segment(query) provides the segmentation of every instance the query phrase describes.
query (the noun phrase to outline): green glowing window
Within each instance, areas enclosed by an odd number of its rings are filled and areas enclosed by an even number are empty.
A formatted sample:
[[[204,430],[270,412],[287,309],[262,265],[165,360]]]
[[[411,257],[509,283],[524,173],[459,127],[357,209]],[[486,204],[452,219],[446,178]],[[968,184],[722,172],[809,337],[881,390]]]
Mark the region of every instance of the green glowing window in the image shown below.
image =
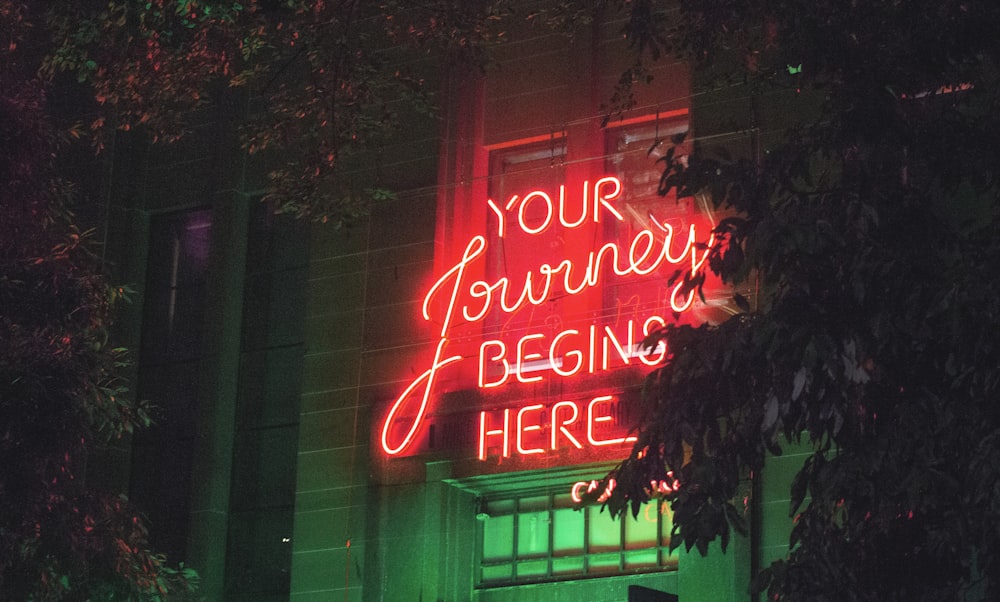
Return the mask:
[[[515,499],[483,500],[480,513],[478,586],[484,587],[666,570],[677,569],[677,556],[669,553],[670,533],[672,525],[669,507],[665,503],[649,502],[635,520],[629,517],[614,521],[599,505],[576,510],[569,494],[522,497]]]

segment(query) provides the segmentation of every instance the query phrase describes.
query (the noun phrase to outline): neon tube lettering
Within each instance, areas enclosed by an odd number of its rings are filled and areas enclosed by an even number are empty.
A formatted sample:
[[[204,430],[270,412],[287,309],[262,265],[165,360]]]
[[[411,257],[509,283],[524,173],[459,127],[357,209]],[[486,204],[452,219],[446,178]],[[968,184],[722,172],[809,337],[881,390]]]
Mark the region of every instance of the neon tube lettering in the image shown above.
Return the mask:
[[[593,219],[596,224],[600,219],[599,206],[604,206],[618,221],[625,221],[624,218],[608,201],[615,199],[620,195],[622,188],[621,181],[615,176],[601,178],[594,184],[594,206]],[[613,185],[614,191],[606,195],[602,194],[601,189],[608,184]]]
[[[653,249],[654,237],[652,231],[645,229],[635,235],[629,247],[629,262],[633,268],[633,272],[638,275],[646,275],[652,272],[658,267],[658,263],[653,263],[647,268],[641,268],[639,267],[649,256]],[[640,243],[644,243],[644,248],[637,257],[637,247]]]
[[[557,439],[560,432],[576,449],[584,449],[580,443],[569,431],[566,427],[576,421],[579,415],[579,409],[575,403],[570,401],[561,401],[553,405],[551,412],[551,449],[554,451],[559,449]],[[559,418],[560,408],[572,408],[572,414],[569,418],[564,420]]]
[[[478,321],[485,317],[492,304],[492,298],[493,288],[484,281],[475,281],[469,288],[469,293],[470,297],[483,299],[479,313],[475,314],[470,313],[470,309],[467,304],[463,309],[463,316],[466,321],[470,323]]]
[[[524,353],[524,345],[528,342],[544,338],[543,334],[539,333],[526,336],[519,340],[517,346],[517,359],[516,372],[517,378],[520,382],[525,383],[536,382],[543,379],[540,375],[529,377],[525,377],[522,375],[524,364],[530,361],[542,358],[542,354],[536,352],[528,353]]]
[[[544,453],[544,449],[539,447],[529,448],[523,447],[522,436],[525,432],[532,431],[541,431],[541,424],[533,424],[525,427],[522,421],[526,412],[542,410],[545,407],[541,404],[533,404],[522,408],[518,411],[516,421],[517,426],[516,439],[516,447],[518,452],[523,455]]]
[[[536,307],[564,296],[584,294],[597,287],[609,273],[621,277],[650,275],[666,264],[678,266],[689,264],[691,278],[702,270],[716,238],[710,233],[707,243],[699,243],[694,223],[682,228],[651,218],[649,228],[635,230],[630,241],[607,242],[574,261],[567,258],[555,264],[541,262],[514,278],[504,275],[484,280],[482,275],[491,273],[487,261],[487,237],[480,235],[471,236],[459,260],[444,272],[427,291],[422,304],[423,318],[440,326],[440,336],[431,367],[415,378],[392,404],[381,430],[381,446],[388,455],[397,455],[412,444],[428,409],[428,404],[438,371],[464,358],[458,355],[445,356],[449,330],[460,320],[470,325],[487,319],[495,311],[513,315],[526,307]],[[512,372],[520,384],[543,381],[545,370],[561,377],[610,369],[613,364],[630,365],[632,357],[639,357],[643,365],[653,366],[664,360],[668,351],[662,342],[645,354],[636,342],[636,319],[628,319],[626,336],[603,324],[591,323],[586,331],[573,328],[560,331],[522,335],[508,357],[508,343],[497,339],[482,341],[478,351],[478,386],[482,389],[495,388],[510,382]],[[622,195],[623,185],[619,178],[611,176],[581,183],[579,211],[568,209],[566,185],[559,185],[558,199],[541,189],[533,190],[523,197],[512,194],[503,205],[487,198],[487,218],[496,217],[496,238],[506,239],[511,222],[529,237],[541,234],[556,222],[565,229],[579,228],[589,220],[596,224],[610,220],[626,221],[614,204]],[[560,446],[582,449],[584,444],[569,429],[581,419],[582,404],[562,400],[548,409],[537,403],[518,409],[515,426],[516,451],[523,456],[545,452],[545,445],[531,446],[523,440],[528,435],[549,428],[547,439],[552,452]],[[611,395],[593,398],[587,405],[586,428],[581,424],[573,430],[586,430],[589,445],[602,446],[635,441],[635,437],[604,438],[594,432],[615,419],[602,404],[614,400]],[[480,459],[485,457],[488,441],[501,436],[504,457],[510,457],[511,410],[504,410],[502,425],[491,424],[485,411],[480,414]],[[681,292],[692,279],[686,278],[660,297],[676,312],[688,311],[694,301],[695,291]],[[642,336],[667,323],[661,316],[649,316],[642,325]],[[418,399],[415,411],[404,417],[403,407]],[[551,421],[547,426],[541,416],[550,412]]]
[[[679,482],[674,476],[672,471],[667,471],[665,480],[651,480],[648,492],[652,495],[666,495],[678,490],[680,486]],[[571,487],[570,492],[572,501],[578,504],[582,502],[584,493],[590,493],[596,490],[600,486],[597,480],[575,482]],[[616,483],[615,479],[611,478],[602,494],[597,500],[600,504],[608,498],[616,487]],[[669,506],[664,505],[660,507],[660,512],[664,514],[669,514],[670,510]]]
[[[675,265],[690,261],[693,276],[703,267],[715,238],[711,236],[702,253],[698,253],[695,225],[690,225],[683,250],[678,256],[673,254],[674,229],[669,223],[660,224],[662,247],[654,253],[655,234],[649,230],[642,230],[635,234],[626,253],[616,242],[607,242],[597,250],[588,253],[586,265],[576,266],[568,259],[561,260],[556,266],[543,262],[534,270],[526,271],[521,285],[516,288],[508,277],[502,276],[491,282],[480,280],[465,282],[464,276],[469,266],[484,257],[487,242],[483,236],[472,237],[461,260],[449,269],[432,287],[424,298],[423,317],[430,322],[432,300],[451,286],[445,313],[441,320],[443,334],[452,323],[455,306],[462,305],[461,316],[470,323],[482,320],[499,301],[500,311],[513,314],[528,305],[537,306],[551,300],[553,279],[561,279],[563,291],[569,295],[577,295],[599,286],[604,272],[608,269],[619,276],[646,275],[660,268],[665,262]],[[680,282],[674,288],[669,299],[673,311],[682,312],[689,308],[695,297],[691,294],[679,299],[684,283]]]
[[[505,358],[506,354],[506,345],[502,341],[496,340],[489,340],[483,342],[480,347],[479,360],[478,382],[479,388],[491,388],[503,385],[507,381],[510,371],[510,367],[508,362]],[[498,352],[489,359],[490,362],[499,362],[503,367],[502,375],[496,380],[488,382],[485,380],[486,370],[486,350],[490,347],[496,347]]]
[[[551,223],[553,216],[553,207],[551,198],[544,192],[537,190],[525,196],[518,209],[518,224],[524,232],[530,235],[539,234],[548,228]],[[540,226],[530,229],[525,220],[525,211],[530,201],[537,198],[544,200],[546,208],[546,215]]]
[[[527,334],[520,338],[510,353],[515,357],[508,359],[508,344],[495,338],[480,343],[478,354],[478,387],[493,388],[507,383],[513,374],[519,382],[528,383],[544,380],[544,372],[551,371],[555,376],[570,377],[586,370],[590,373],[610,370],[615,363],[624,366],[633,365],[632,358],[640,358],[644,365],[654,366],[664,359],[665,346],[659,345],[648,352],[636,340],[647,336],[654,330],[665,325],[665,319],[655,315],[646,319],[639,332],[638,322],[633,319],[626,320],[624,332],[617,332],[609,326],[590,325],[585,335],[576,329],[568,329],[555,334],[546,348],[547,334],[538,332]],[[532,345],[538,345],[541,349],[536,351]]]
[[[595,351],[596,325],[591,324],[589,328],[589,356],[588,373],[593,374],[595,369]]]
[[[603,446],[634,442],[636,437],[621,437],[609,439],[600,439],[595,434],[595,425],[614,422],[613,416],[596,410],[597,404],[613,402],[615,397],[608,395],[594,398],[588,403],[586,428],[578,422],[581,416],[581,406],[578,402],[565,400],[557,402],[547,409],[543,403],[533,403],[516,408],[505,408],[500,415],[500,410],[480,412],[478,451],[480,460],[485,460],[490,449],[500,448],[500,453],[504,458],[511,457],[511,439],[515,453],[522,456],[542,454],[548,451],[557,451],[562,448],[584,449],[585,445]],[[579,424],[580,430],[587,429],[587,440],[582,442],[570,429]]]
[[[695,293],[695,289],[689,290],[687,296],[682,302],[678,302],[677,296],[686,283],[682,281],[673,288],[670,297],[670,305],[672,310],[678,313],[686,311],[693,303]]]
[[[438,343],[432,366],[416,378],[403,392],[393,404],[384,422],[381,435],[381,444],[384,451],[390,455],[396,455],[409,446],[421,422],[427,406],[435,376],[438,370],[461,359],[459,355],[441,359],[441,354],[448,340],[443,338]],[[396,421],[396,415],[410,395],[421,384],[425,385],[418,410],[409,429],[398,446],[392,446],[389,442],[389,432]]]
[[[590,444],[596,446],[601,446],[617,444],[638,440],[635,436],[610,439],[596,439],[594,435],[594,429],[595,423],[602,422],[600,423],[613,421],[613,417],[609,415],[596,415],[595,406],[599,403],[611,401],[613,396],[601,396],[593,398],[588,405],[587,436]]]
[[[562,226],[568,229],[572,229],[578,227],[583,224],[586,219],[588,212],[588,203],[589,181],[585,180],[583,184],[581,210],[580,216],[578,220],[574,222],[569,222],[566,217],[565,213],[566,205],[566,196],[565,185],[560,185],[559,200],[559,221]]]
[[[558,351],[560,342],[568,336],[579,335],[579,331],[574,329],[569,329],[559,333],[554,337],[550,350],[549,356],[553,371],[560,376],[567,377],[577,374],[583,368],[583,353],[576,348],[566,352],[565,358],[573,357],[576,362],[574,367],[569,369],[564,369],[565,362],[561,365],[557,365]]]
[[[505,234],[505,219],[502,211],[495,203],[492,199],[487,199],[487,204],[497,217],[498,221],[498,226],[497,235],[499,238],[503,238]]]
[[[619,221],[624,221],[624,216],[609,202],[619,198],[623,185],[618,177],[608,176],[600,179],[591,187],[589,180],[584,180],[581,189],[581,202],[580,217],[572,222],[567,216],[566,185],[560,185],[557,214],[559,224],[568,229],[580,227],[586,220],[589,212],[593,223],[600,223],[602,208]],[[518,225],[526,234],[533,235],[541,233],[551,225],[554,213],[552,197],[546,192],[541,190],[533,190],[521,198],[514,194],[508,201],[504,210],[511,211],[518,203],[517,218]],[[535,199],[542,199],[546,205],[546,213],[541,225],[532,227],[527,224],[524,212],[528,202]],[[487,200],[488,205],[501,221],[500,233],[504,231],[503,220],[500,209],[492,199]],[[593,204],[590,203],[591,188],[593,189]],[[604,190],[610,187],[610,191]]]
[[[648,366],[655,366],[662,362],[666,354],[666,349],[663,341],[659,341],[656,347],[649,353],[640,354],[639,358],[642,363]],[[644,322],[642,331],[644,337],[648,337],[653,331],[650,327],[656,323],[656,329],[663,328],[666,324],[664,319],[658,316],[651,316]],[[659,354],[654,356],[653,354]]]
[[[598,488],[599,484],[597,480],[591,480],[590,482],[582,481],[574,483],[571,489],[571,498],[573,502],[578,504],[582,502],[584,493],[590,493],[594,491]],[[608,482],[604,490],[597,500],[598,503],[602,503],[608,499],[615,487],[615,481],[612,477]]]
[[[487,448],[487,437],[498,436],[502,436],[502,455],[506,458],[510,457],[509,435],[510,409],[504,409],[502,427],[494,429],[488,430],[486,425],[487,417],[487,411],[480,411],[480,426],[479,449],[478,460],[485,460]]]
[[[609,351],[608,342],[610,341],[621,359],[624,365],[628,365],[631,353],[626,351],[626,349],[630,350],[633,346],[633,333],[634,321],[628,320],[628,333],[627,346],[623,348],[622,344],[618,340],[611,328],[607,326],[604,327],[605,335],[603,339],[602,352],[602,369],[607,371],[609,367]]]
[[[454,284],[444,319],[442,324],[440,337],[445,337],[451,321],[451,317],[466,266],[478,257],[482,255],[486,248],[486,239],[480,234],[471,239],[466,248],[461,261],[451,268],[440,278],[435,283],[425,297],[422,309],[424,319],[430,321],[429,304],[439,289],[454,275]]]

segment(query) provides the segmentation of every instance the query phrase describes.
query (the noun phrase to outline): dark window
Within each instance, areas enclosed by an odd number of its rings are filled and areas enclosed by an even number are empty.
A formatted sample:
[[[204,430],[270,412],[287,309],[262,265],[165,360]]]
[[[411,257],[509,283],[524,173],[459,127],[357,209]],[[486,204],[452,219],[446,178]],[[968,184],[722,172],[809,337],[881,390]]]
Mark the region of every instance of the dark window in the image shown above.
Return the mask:
[[[211,213],[207,208],[183,213],[159,216],[152,219],[145,296],[142,348],[142,364],[161,364],[195,359],[201,356],[205,292],[212,228]]]
[[[212,227],[212,213],[205,208],[191,211],[154,217],[151,224],[137,395],[151,402],[155,411],[153,427],[137,433],[133,443],[131,498],[147,515],[153,547],[165,552],[172,562],[184,559],[188,526],[194,434],[194,410],[198,394],[199,366],[204,350],[202,341],[205,294]]]

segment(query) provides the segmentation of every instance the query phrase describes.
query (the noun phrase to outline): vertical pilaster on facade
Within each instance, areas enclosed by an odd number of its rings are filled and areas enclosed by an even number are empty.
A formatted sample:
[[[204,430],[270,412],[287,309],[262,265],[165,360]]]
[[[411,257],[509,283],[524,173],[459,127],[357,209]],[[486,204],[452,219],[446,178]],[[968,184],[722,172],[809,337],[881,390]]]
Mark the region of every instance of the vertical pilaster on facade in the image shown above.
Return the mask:
[[[369,224],[367,220],[341,231],[320,223],[312,226],[307,270],[308,294],[305,311],[304,350],[298,436],[290,592],[290,599],[299,602],[329,600],[361,601],[362,583],[369,566],[367,554],[375,548],[367,546],[368,509],[373,502],[367,483],[369,436],[364,430],[370,411],[358,388],[361,367],[368,269]]]
[[[734,534],[725,554],[717,542],[713,542],[709,547],[708,556],[701,556],[697,550],[693,549],[689,552],[681,552],[680,567],[677,578],[677,593],[680,600],[696,600],[700,602],[742,602],[751,598],[748,591],[749,579],[749,564],[748,559],[750,539]]]
[[[760,568],[765,568],[776,560],[787,558],[791,531],[794,525],[793,518],[790,514],[791,509],[790,496],[791,485],[795,476],[802,468],[807,457],[812,451],[808,444],[785,444],[782,456],[767,456],[761,476],[761,501],[759,506],[760,522],[760,534],[758,546]]]

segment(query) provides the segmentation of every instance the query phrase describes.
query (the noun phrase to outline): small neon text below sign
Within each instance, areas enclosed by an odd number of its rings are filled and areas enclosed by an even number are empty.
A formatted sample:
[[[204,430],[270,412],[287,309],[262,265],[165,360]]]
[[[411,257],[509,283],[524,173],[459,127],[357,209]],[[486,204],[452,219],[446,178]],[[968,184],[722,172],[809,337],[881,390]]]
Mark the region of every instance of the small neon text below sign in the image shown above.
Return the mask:
[[[689,270],[692,277],[702,271],[715,236],[703,226],[700,240],[694,223],[679,227],[651,216],[643,226],[631,228],[629,237],[596,244],[592,233],[627,220],[618,205],[624,189],[620,178],[610,176],[574,185],[575,195],[569,199],[565,183],[554,190],[533,189],[522,196],[515,194],[502,203],[487,199],[487,231],[470,237],[459,259],[436,280],[423,298],[422,319],[440,326],[439,337],[431,364],[399,394],[383,420],[380,439],[382,449],[389,457],[404,454],[421,431],[438,377],[461,362],[477,362],[475,386],[486,391],[507,385],[594,374],[629,365],[654,366],[665,358],[666,348],[642,350],[642,339],[668,322],[664,316],[686,312],[694,302],[695,291],[684,291],[683,278],[671,285],[660,311],[624,320],[615,327],[593,323],[547,332],[526,332],[515,341],[483,337],[474,357],[451,352],[449,335],[455,327],[485,321],[489,315],[511,315],[555,300],[595,294],[609,277],[619,281]],[[597,447],[633,441],[633,437],[606,437],[606,427],[614,421],[614,395],[599,395],[587,400],[528,401],[518,407],[479,412],[478,457],[485,460],[488,448],[498,449],[505,458],[514,453],[527,456],[551,453],[566,447]],[[574,258],[540,259],[516,275],[487,277],[491,243],[500,245],[513,234],[529,241],[555,229],[561,240],[590,245],[586,251],[574,253]]]

